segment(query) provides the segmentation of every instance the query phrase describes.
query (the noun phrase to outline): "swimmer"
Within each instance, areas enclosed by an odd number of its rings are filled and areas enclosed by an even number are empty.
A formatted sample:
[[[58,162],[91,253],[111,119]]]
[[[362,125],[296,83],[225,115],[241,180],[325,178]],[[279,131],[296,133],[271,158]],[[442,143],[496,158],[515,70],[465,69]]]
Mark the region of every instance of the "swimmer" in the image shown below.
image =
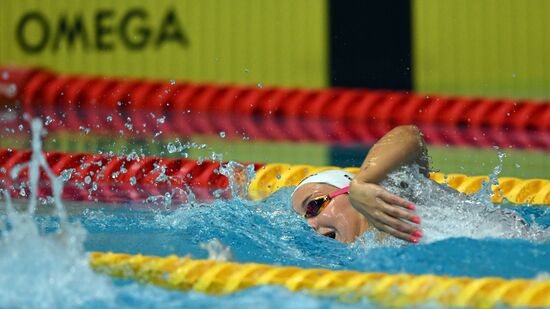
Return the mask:
[[[391,193],[379,184],[391,172],[404,165],[415,163],[420,167],[420,172],[427,177],[429,168],[428,164],[426,147],[421,133],[416,126],[400,126],[391,130],[378,141],[370,150],[356,175],[338,170],[329,170],[312,175],[303,180],[294,190],[291,197],[292,206],[295,211],[306,219],[308,224],[319,233],[342,242],[352,242],[367,231],[374,228],[387,234],[412,243],[417,243],[423,235],[420,229],[420,218],[413,213],[416,207],[413,203],[401,197]]]

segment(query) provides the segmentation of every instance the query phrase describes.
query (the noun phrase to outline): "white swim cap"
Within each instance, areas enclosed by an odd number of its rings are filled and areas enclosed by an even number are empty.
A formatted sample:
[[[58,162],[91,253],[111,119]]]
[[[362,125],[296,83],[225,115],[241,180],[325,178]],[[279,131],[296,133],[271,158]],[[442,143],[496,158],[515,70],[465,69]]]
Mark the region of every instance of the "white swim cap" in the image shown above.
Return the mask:
[[[339,189],[341,189],[349,185],[351,181],[355,175],[351,173],[341,170],[326,170],[309,176],[300,182],[296,187],[292,193],[291,198],[297,190],[302,186],[309,183],[323,183],[331,185]]]

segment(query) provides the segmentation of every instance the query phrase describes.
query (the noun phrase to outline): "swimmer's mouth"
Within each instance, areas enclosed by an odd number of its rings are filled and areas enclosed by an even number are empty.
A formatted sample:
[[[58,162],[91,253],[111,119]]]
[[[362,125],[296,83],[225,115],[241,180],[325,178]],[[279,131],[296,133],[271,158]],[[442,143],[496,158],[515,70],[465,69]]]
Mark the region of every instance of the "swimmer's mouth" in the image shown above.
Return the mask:
[[[328,232],[324,234],[323,235],[323,236],[335,239],[336,235],[335,232]]]

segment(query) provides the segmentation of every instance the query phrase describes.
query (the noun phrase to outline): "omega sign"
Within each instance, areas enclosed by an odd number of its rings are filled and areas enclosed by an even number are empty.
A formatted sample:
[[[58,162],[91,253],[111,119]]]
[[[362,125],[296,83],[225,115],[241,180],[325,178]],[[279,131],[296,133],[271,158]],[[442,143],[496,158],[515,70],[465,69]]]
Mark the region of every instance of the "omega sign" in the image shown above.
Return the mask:
[[[174,44],[184,48],[189,45],[189,41],[174,9],[168,9],[157,24],[151,24],[149,15],[145,9],[134,8],[128,10],[121,15],[117,14],[114,9],[100,9],[94,12],[91,22],[86,22],[82,12],[73,15],[63,14],[55,20],[49,19],[38,11],[31,11],[23,14],[17,23],[16,32],[16,40],[19,47],[26,53],[39,53],[46,50],[57,51],[64,45],[68,48],[72,48],[79,43],[85,51],[111,51],[117,48],[125,48],[129,50],[142,50],[146,48],[159,48],[167,44]],[[34,30],[35,35],[30,35],[30,29]]]

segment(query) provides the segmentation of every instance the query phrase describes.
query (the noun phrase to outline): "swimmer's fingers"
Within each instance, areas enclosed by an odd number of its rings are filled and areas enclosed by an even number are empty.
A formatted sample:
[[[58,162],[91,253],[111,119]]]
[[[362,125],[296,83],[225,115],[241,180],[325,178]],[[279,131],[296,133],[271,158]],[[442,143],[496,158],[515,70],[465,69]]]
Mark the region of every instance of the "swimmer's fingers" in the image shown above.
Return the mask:
[[[400,231],[388,225],[383,225],[378,228],[378,229],[391,235],[402,240],[414,243],[418,243],[418,238],[406,233]]]
[[[393,218],[407,220],[414,223],[419,224],[420,224],[420,218],[418,217],[414,214],[403,209],[398,205],[390,204],[386,203],[384,206],[384,212]]]
[[[387,214],[388,213],[385,213],[380,215],[379,220],[380,221],[386,225],[390,226],[395,229],[401,232],[410,234],[409,237],[419,230],[419,229],[411,224],[404,222],[398,218]],[[395,209],[395,207],[392,207],[386,204],[386,208],[391,208]]]
[[[407,209],[414,210],[416,209],[415,205],[409,201],[389,192],[385,190],[384,190],[382,191],[381,191],[379,196],[387,203],[388,203],[402,207]]]

